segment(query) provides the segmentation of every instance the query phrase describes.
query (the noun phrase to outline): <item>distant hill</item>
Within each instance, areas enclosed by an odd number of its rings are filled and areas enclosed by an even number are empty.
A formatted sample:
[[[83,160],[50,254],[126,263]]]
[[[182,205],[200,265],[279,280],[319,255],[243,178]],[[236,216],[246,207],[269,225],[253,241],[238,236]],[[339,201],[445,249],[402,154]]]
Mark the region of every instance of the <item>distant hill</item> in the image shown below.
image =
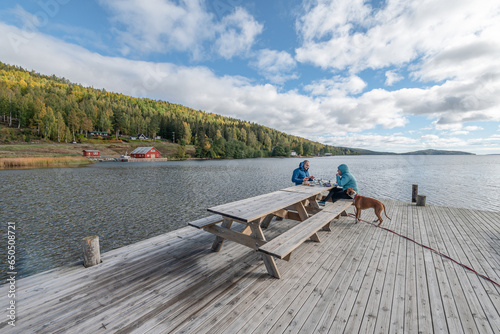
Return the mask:
[[[348,148],[342,147],[345,149],[355,152],[359,153],[361,155],[476,155],[473,153],[458,151],[436,150],[433,149],[421,150],[410,152],[405,153],[383,152],[374,151],[362,149],[352,148]]]
[[[402,153],[400,154],[403,155],[476,155],[473,153],[458,151],[437,150],[432,149],[428,149],[426,150],[421,150],[412,152]]]
[[[353,148],[339,147],[346,150],[351,150],[349,151],[355,152],[361,155],[394,155],[397,153],[389,152],[381,152],[368,150],[364,149]]]

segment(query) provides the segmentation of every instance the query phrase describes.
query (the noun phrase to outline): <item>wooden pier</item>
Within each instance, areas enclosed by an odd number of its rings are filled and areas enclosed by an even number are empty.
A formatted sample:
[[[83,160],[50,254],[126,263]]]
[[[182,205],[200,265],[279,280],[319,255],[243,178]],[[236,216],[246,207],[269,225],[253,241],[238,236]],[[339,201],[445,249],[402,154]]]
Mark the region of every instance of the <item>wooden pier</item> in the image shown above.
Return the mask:
[[[355,225],[353,217],[342,217],[331,226],[331,232],[319,231],[322,243],[306,242],[293,253],[291,262],[276,260],[283,279],[269,277],[259,253],[228,240],[220,253],[211,252],[213,235],[191,227],[187,227],[102,254],[103,263],[89,268],[76,266],[61,268],[18,280],[16,284],[16,327],[10,327],[4,317],[0,325],[0,332],[7,333],[285,333],[500,333],[500,287],[448,259],[393,233],[362,222]],[[410,203],[382,200],[392,221],[386,220],[382,226],[437,250],[499,283],[500,279],[500,213],[433,206],[418,207]],[[286,220],[272,221],[265,233],[268,240],[296,222]],[[8,306],[7,287],[3,285],[0,289],[0,305],[3,310]],[[362,218],[370,221],[375,219],[372,209],[363,211]]]

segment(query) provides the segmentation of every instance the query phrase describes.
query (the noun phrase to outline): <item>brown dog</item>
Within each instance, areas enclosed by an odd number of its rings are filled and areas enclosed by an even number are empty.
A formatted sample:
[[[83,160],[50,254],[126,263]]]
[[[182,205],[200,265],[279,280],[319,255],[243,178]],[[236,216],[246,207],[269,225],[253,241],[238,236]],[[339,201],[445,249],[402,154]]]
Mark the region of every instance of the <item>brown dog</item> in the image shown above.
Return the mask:
[[[354,205],[356,209],[356,224],[359,220],[360,216],[362,210],[370,208],[373,208],[378,219],[373,222],[379,221],[378,227],[382,224],[383,220],[382,221],[381,215],[382,209],[386,217],[391,220],[386,214],[385,205],[379,201],[375,199],[358,195],[352,188],[348,188],[346,191],[347,194],[352,197],[354,196]]]

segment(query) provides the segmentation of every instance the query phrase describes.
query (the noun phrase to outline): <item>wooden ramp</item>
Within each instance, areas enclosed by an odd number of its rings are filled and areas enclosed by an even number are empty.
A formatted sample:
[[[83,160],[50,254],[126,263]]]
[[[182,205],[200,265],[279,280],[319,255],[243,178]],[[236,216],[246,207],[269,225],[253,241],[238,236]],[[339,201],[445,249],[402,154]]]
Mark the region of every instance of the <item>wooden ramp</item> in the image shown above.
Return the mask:
[[[103,264],[86,269],[80,266],[61,268],[18,280],[16,298],[17,312],[16,327],[8,326],[4,316],[0,325],[0,332],[7,333],[312,333],[500,333],[500,287],[453,262],[402,237],[365,223],[354,224],[353,217],[342,217],[331,226],[332,232],[320,231],[321,243],[306,242],[293,253],[290,262],[276,260],[283,277],[280,281],[269,276],[259,254],[246,247],[228,241],[219,254],[210,251],[214,236],[191,226],[103,254]],[[383,226],[435,249],[487,276],[500,283],[500,213],[430,206],[419,207],[406,203],[383,200],[393,221],[385,220]],[[273,221],[265,232],[269,239],[293,225],[293,220]],[[0,304],[3,310],[8,305],[7,287],[3,285],[0,289]],[[374,220],[373,210],[365,210],[361,219]]]

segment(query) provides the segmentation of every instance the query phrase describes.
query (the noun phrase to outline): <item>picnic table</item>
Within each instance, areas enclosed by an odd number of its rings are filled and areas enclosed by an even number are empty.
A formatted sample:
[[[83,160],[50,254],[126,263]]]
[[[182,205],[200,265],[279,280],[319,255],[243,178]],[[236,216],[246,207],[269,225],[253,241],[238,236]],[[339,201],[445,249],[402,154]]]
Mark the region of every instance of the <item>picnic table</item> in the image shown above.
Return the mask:
[[[274,258],[289,260],[292,251],[305,241],[309,239],[320,242],[317,232],[321,229],[329,230],[330,221],[344,213],[346,208],[351,205],[353,201],[343,200],[333,203],[327,203],[323,208],[318,205],[317,200],[321,193],[332,189],[332,187],[298,185],[269,193],[245,199],[208,208],[214,215],[189,223],[189,225],[202,229],[216,236],[211,249],[218,252],[221,248],[225,239],[227,239],[261,252],[263,260],[269,274],[277,278],[282,278],[275,263]],[[275,216],[294,220],[301,222],[270,241],[266,240],[263,231]],[[241,231],[237,231],[231,228],[233,221],[247,226]]]

